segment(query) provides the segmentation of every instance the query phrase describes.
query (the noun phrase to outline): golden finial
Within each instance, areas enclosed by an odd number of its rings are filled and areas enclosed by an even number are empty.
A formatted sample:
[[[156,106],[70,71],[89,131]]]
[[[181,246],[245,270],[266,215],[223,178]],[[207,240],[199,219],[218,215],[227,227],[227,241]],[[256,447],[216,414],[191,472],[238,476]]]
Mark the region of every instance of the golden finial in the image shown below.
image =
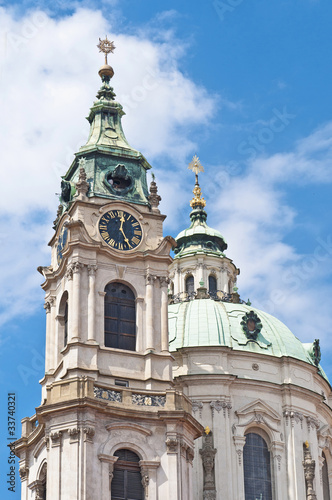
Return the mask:
[[[99,43],[97,46],[98,49],[99,47],[99,52],[103,52],[105,55],[105,65],[109,64],[108,63],[107,58],[108,53],[113,53],[115,48],[116,48],[113,41],[109,41],[107,38],[107,34],[105,37],[105,40],[101,40],[99,37]]]
[[[106,77],[107,81],[109,81],[109,79],[113,77],[114,73],[113,68],[109,65],[107,60],[107,56],[109,53],[113,53],[115,48],[116,48],[113,41],[109,41],[106,36],[104,41],[99,38],[99,43],[96,48],[99,48],[99,52],[103,52],[105,55],[105,64],[100,68],[99,73],[100,77]]]
[[[190,202],[190,206],[194,209],[199,208],[204,208],[206,205],[206,201],[201,196],[201,189],[198,182],[198,173],[200,172],[204,172],[204,168],[201,164],[199,159],[197,155],[194,155],[193,159],[192,160],[188,166],[188,169],[192,170],[195,174],[195,186],[193,191],[194,197]]]
[[[196,175],[198,175],[199,172],[204,172],[204,168],[201,164],[198,156],[196,155],[194,155],[192,160],[188,166],[188,169],[192,170],[195,174]]]
[[[309,443],[307,440],[304,444],[307,449],[309,448]]]
[[[207,436],[211,431],[209,427],[210,426],[206,426],[204,430],[204,431]]]

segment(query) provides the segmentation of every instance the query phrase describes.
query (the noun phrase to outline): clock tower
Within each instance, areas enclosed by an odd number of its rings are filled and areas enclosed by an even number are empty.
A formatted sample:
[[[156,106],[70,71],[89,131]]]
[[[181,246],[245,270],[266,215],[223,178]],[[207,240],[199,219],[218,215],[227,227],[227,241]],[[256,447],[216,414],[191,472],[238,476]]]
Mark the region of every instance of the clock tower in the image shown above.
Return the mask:
[[[163,222],[165,218],[158,208],[160,199],[154,177],[148,190],[146,174],[151,167],[143,155],[128,144],[121,127],[122,107],[116,100],[110,81],[114,73],[106,58],[116,48],[107,38],[97,46],[105,55],[105,63],[99,70],[102,84],[88,117],[90,132],[87,142],[82,146],[61,182],[60,204],[54,226],[55,232],[50,244],[52,250],[51,265],[38,268],[44,278],[46,329],[45,375],[41,381],[42,401],[34,416],[22,420],[22,436],[16,443],[16,452],[20,459],[20,473],[22,481],[22,499],[82,500],[105,499],[175,499],[188,500],[192,498],[191,475],[195,439],[202,434],[202,426],[191,416],[191,402],[182,392],[174,388],[172,376],[172,359],[168,347],[168,267],[171,263],[170,250],[175,243],[171,237],[163,237]]]

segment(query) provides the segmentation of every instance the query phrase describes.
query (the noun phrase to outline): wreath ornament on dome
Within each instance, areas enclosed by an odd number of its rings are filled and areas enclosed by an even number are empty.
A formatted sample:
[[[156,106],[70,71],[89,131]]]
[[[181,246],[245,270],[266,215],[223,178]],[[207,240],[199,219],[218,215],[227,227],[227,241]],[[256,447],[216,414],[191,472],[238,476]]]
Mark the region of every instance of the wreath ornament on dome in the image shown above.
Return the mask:
[[[262,328],[262,324],[260,319],[254,311],[250,311],[245,314],[242,318],[241,325],[244,332],[246,336],[249,340],[253,340],[256,341],[259,334]]]

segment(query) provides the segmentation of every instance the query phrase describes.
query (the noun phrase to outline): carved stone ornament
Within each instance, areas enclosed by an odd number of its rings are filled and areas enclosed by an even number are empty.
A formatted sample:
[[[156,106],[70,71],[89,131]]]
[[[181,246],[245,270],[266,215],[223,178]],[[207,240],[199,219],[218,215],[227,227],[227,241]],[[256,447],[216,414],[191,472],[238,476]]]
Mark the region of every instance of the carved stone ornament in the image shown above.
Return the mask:
[[[29,468],[25,466],[21,466],[19,469],[19,473],[21,481],[27,480],[29,472]]]
[[[89,189],[89,184],[87,181],[87,177],[84,166],[86,161],[85,158],[81,158],[79,161],[80,168],[78,181],[76,184],[77,195],[85,196],[87,193]]]
[[[88,265],[87,267],[89,277],[90,276],[95,276],[97,271],[97,265]]]
[[[308,442],[304,443],[304,458],[303,462],[304,471],[306,486],[306,500],[318,500],[315,493],[313,484],[315,476],[315,460],[313,460],[311,454]]]
[[[141,481],[144,491],[144,498],[147,499],[148,497],[148,488],[150,479],[149,478],[149,472],[147,468],[146,467],[142,467],[141,470],[141,477],[142,477]]]
[[[203,488],[203,500],[211,499],[216,500],[215,470],[214,469],[215,455],[217,451],[213,446],[213,437],[212,432],[208,429],[208,433],[204,434],[203,439],[203,445],[199,452],[202,458],[203,466],[203,475],[204,479]]]
[[[44,308],[46,312],[46,314],[50,312],[53,305],[55,305],[55,298],[54,296],[50,296],[45,302],[44,304]]]
[[[195,415],[198,410],[199,412],[200,419],[202,416],[203,402],[194,400],[192,402],[192,411]]]
[[[318,430],[320,426],[319,421],[313,417],[311,416],[306,416],[305,418],[307,422],[308,433],[309,431],[310,433],[311,429],[316,430]]]
[[[318,367],[319,364],[321,359],[321,353],[319,339],[315,339],[309,352],[310,355],[315,365]]]
[[[219,413],[222,409],[224,418],[226,415],[226,410],[228,410],[228,417],[229,415],[231,407],[232,409],[232,405],[229,401],[221,400],[215,400],[217,401],[212,401],[211,400],[210,405],[212,412],[212,416],[214,416],[214,410],[215,410]]]
[[[242,317],[241,325],[244,332],[247,338],[251,340],[256,340],[262,328],[262,324],[260,319],[254,311],[251,311],[247,313]]]
[[[60,446],[61,442],[62,431],[55,431],[50,434],[51,441],[52,443],[52,447]]]
[[[178,440],[176,436],[168,436],[166,440],[167,451],[168,455],[170,453],[177,453],[178,449]]]
[[[283,415],[286,419],[286,425],[288,426],[290,419],[291,425],[293,428],[296,421],[296,423],[299,423],[300,421],[301,427],[302,429],[303,427],[303,421],[304,417],[302,413],[295,411],[288,410],[284,410]]]
[[[92,439],[95,433],[95,432],[94,428],[88,426],[83,428],[84,437],[84,441],[91,442],[92,442]]]
[[[152,181],[150,185],[150,193],[148,197],[148,199],[150,203],[152,211],[156,212],[160,212],[159,211],[158,207],[161,200],[160,194],[159,196],[158,193],[157,183],[156,185],[154,174],[152,174]]]

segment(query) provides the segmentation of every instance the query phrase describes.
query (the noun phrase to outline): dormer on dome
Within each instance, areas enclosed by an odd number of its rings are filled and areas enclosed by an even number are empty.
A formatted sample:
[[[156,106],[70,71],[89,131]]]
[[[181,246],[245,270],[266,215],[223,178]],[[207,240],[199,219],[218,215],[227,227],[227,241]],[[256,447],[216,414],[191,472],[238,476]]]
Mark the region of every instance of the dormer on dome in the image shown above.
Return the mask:
[[[191,225],[179,233],[175,239],[177,245],[174,249],[175,257],[170,269],[171,285],[171,293],[177,300],[197,297],[212,296],[218,293],[231,299],[233,294],[239,269],[225,256],[224,252],[227,248],[227,244],[221,233],[206,224],[207,214],[205,210],[206,202],[203,197],[198,180],[198,174],[205,171],[196,154],[188,167],[195,173],[195,185],[193,191],[194,196],[190,203],[192,210],[190,214]]]

